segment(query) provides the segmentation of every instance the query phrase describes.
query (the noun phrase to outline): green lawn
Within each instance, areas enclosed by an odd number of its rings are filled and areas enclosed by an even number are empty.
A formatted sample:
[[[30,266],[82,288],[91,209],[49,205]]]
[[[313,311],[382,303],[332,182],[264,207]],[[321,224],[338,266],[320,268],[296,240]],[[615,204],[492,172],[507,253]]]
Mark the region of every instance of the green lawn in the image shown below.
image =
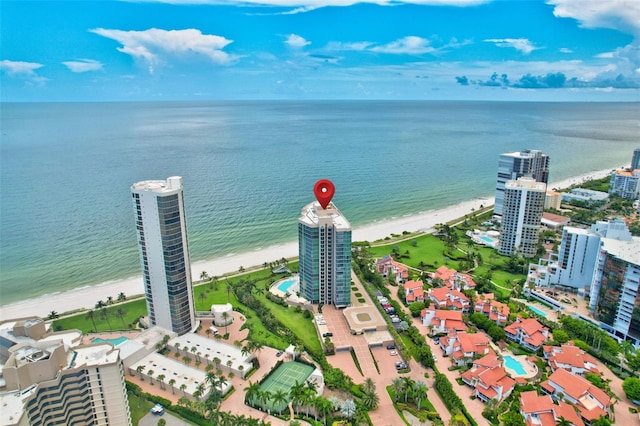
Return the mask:
[[[398,245],[399,253],[403,255],[409,250],[409,256],[401,258],[400,262],[412,267],[417,267],[422,262],[435,268],[445,263],[445,258],[444,253],[446,249],[444,242],[432,235],[424,235],[402,242],[381,246],[371,247],[370,252],[373,257],[379,258],[390,254],[394,247]],[[458,250],[454,250],[453,257],[464,257],[464,253]]]
[[[150,410],[155,404],[145,399],[141,398],[137,396],[131,392],[128,392],[128,398],[131,415],[132,422],[134,426],[137,426],[139,422],[144,416],[148,414]]]
[[[84,312],[77,315],[66,318],[55,320],[53,324],[53,330],[59,330],[78,329],[84,333],[109,331],[116,330],[130,330],[134,328],[134,325],[141,316],[147,315],[146,304],[144,298],[118,305],[105,307],[108,314],[108,321],[101,313],[101,309],[93,309],[94,313],[93,320],[88,317],[88,312]],[[123,317],[119,318],[115,313],[121,308],[125,313]]]

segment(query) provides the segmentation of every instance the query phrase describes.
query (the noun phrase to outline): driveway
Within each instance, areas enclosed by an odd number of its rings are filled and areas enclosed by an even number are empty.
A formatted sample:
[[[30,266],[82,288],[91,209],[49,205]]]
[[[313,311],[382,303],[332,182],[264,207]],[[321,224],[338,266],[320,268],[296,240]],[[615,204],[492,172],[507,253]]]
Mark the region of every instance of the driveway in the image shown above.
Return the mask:
[[[157,426],[159,420],[164,418],[167,426],[191,426],[192,424],[185,421],[176,417],[169,412],[165,412],[165,414],[161,416],[156,415],[149,413],[140,420],[138,424],[140,426]]]

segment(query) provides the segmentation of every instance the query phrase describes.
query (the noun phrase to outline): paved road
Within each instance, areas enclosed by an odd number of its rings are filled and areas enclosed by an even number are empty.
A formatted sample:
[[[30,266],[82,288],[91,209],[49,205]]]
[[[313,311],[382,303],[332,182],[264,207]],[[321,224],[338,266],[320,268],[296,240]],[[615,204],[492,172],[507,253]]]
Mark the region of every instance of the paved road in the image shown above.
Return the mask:
[[[159,420],[164,418],[167,426],[191,426],[192,424],[185,421],[176,417],[167,411],[164,415],[160,416],[149,413],[139,421],[138,426],[157,426]]]

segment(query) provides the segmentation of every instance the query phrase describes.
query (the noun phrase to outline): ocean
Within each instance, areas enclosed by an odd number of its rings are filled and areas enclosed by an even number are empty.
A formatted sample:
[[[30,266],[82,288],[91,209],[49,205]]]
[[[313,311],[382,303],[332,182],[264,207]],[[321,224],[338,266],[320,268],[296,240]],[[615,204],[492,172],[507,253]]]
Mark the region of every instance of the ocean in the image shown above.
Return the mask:
[[[242,101],[230,102],[97,103],[1,103],[0,176],[0,304],[5,304],[140,274],[130,187],[135,181],[183,176],[190,254],[194,262],[296,240],[300,209],[313,199],[313,184],[320,178],[332,179],[337,189],[333,200],[354,227],[449,206],[466,200],[493,196],[499,153],[537,148],[550,155],[550,182],[589,172],[630,163],[633,149],[639,146],[640,118],[638,103],[552,103],[385,101]],[[276,259],[255,259],[258,264]]]

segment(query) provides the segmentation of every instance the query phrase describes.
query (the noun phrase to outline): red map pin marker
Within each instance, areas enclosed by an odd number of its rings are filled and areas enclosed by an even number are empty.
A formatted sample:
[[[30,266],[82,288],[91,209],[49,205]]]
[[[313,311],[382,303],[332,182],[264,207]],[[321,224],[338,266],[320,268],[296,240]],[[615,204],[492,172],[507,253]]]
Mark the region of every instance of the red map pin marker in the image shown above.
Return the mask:
[[[324,210],[326,209],[332,198],[335,192],[335,187],[333,183],[329,180],[325,179],[321,179],[315,183],[314,188],[314,193],[318,201]]]

